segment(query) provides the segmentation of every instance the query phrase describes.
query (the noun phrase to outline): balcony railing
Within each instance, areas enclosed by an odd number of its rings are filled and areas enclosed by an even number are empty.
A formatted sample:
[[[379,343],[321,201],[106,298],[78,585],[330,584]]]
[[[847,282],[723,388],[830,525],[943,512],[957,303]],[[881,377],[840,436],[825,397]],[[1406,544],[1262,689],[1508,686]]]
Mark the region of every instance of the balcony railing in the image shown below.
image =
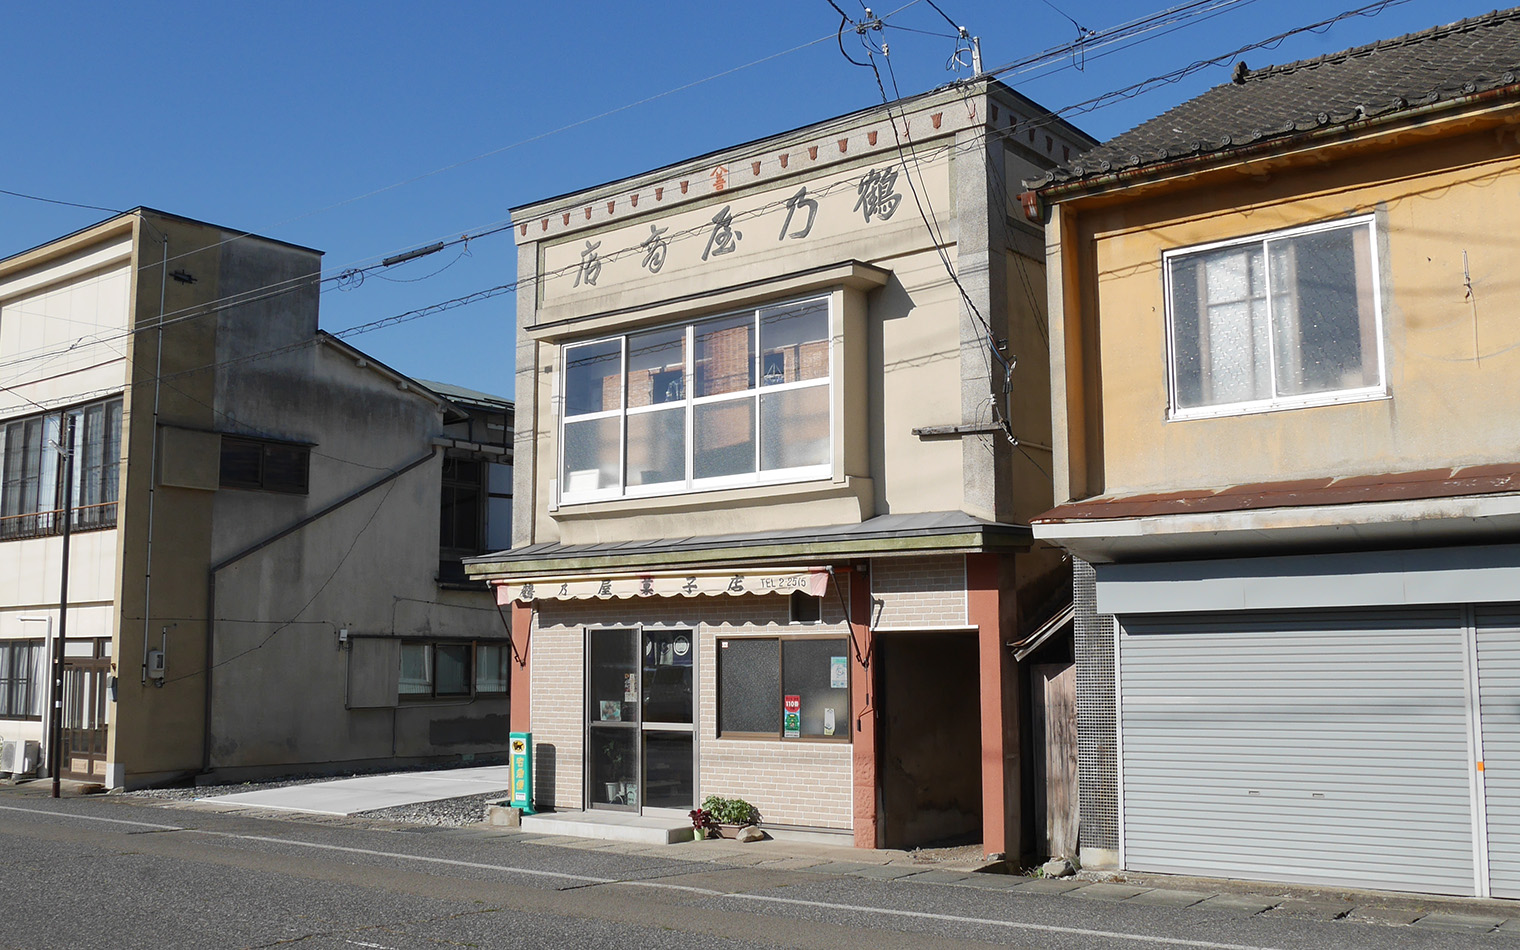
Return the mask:
[[[64,513],[62,509],[0,516],[0,540],[25,539],[61,535],[64,525]],[[115,527],[117,522],[117,501],[100,504],[77,506],[73,509],[72,531],[89,531]]]

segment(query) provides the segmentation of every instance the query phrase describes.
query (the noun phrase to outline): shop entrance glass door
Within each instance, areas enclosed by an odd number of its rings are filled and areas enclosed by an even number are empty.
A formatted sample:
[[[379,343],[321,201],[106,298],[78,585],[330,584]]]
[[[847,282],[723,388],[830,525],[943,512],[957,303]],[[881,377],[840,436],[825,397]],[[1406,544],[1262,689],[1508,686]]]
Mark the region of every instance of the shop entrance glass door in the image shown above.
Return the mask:
[[[647,629],[642,632],[642,663],[641,676],[644,713],[642,726],[641,771],[644,809],[670,809],[684,817],[695,805],[695,771],[693,733],[693,705],[695,674],[695,631],[687,629]]]
[[[587,632],[587,687],[586,800],[590,807],[632,811],[669,810],[684,813],[694,806],[695,780],[694,743],[695,632],[688,629],[605,628]]]

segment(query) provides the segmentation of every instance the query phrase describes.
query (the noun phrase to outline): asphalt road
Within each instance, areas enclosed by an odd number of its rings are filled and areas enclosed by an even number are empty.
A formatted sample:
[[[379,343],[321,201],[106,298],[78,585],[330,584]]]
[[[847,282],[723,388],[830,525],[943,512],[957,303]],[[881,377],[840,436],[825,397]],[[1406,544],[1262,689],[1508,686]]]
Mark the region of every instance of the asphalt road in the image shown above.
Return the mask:
[[[1431,948],[1520,947],[1520,933],[1473,934],[1355,922],[1233,915],[1220,909],[1150,907],[1009,890],[673,860],[656,855],[557,846],[523,835],[261,818],[95,797],[56,800],[9,795],[0,800],[0,948],[245,948],[293,945],[314,950],[364,948],[734,948],[797,947],[824,950],[981,947],[1248,950],[1259,948]]]

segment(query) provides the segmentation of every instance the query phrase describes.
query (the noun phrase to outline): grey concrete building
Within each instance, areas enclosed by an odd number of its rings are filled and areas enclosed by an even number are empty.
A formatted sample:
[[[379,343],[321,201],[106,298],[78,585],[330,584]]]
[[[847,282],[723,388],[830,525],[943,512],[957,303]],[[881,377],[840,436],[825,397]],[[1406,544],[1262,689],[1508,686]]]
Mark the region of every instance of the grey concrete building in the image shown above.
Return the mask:
[[[460,390],[453,400],[317,329],[321,255],[316,251],[147,209],[138,209],[0,261],[0,414],[5,479],[0,488],[0,739],[42,740],[50,645],[59,628],[64,434],[73,420],[75,457],[62,756],[64,773],[124,788],[182,779],[240,778],[279,772],[466,760],[503,753],[508,731],[505,623],[482,585],[465,583],[456,563],[506,531],[500,496],[510,476],[512,406],[508,401]]]

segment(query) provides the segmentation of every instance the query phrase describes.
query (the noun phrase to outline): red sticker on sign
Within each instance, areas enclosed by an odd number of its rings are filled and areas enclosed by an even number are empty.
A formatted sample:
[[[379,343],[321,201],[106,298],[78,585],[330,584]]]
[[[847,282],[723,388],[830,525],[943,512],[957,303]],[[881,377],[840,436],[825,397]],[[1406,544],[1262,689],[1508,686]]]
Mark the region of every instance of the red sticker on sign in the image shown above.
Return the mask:
[[[784,697],[784,711],[792,713],[796,713],[800,712],[800,695],[788,695]]]

